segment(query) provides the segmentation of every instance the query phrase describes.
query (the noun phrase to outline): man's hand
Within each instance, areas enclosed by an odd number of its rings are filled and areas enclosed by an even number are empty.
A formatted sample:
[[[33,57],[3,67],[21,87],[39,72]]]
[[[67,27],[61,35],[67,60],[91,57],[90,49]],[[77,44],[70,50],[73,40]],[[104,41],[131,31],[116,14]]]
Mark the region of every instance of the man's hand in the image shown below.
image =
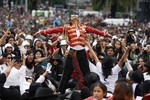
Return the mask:
[[[3,30],[4,36],[8,37],[6,36],[10,36],[11,33],[9,29],[6,31]]]

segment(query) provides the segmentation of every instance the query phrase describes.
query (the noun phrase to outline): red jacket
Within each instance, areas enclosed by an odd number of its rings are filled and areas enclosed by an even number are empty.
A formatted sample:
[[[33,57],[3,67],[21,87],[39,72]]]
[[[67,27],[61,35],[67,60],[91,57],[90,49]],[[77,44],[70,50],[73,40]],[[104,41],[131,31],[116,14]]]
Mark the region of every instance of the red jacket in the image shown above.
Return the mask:
[[[66,32],[68,38],[68,42],[70,46],[80,45],[84,46],[86,45],[82,42],[86,37],[86,33],[93,33],[104,36],[108,36],[108,33],[103,32],[97,29],[95,29],[91,27],[79,24],[78,27],[79,27],[80,35],[81,36],[77,37],[76,30],[75,26],[66,25],[66,26],[57,27],[46,30],[42,30],[41,33],[42,34],[48,34],[57,33],[61,33]]]

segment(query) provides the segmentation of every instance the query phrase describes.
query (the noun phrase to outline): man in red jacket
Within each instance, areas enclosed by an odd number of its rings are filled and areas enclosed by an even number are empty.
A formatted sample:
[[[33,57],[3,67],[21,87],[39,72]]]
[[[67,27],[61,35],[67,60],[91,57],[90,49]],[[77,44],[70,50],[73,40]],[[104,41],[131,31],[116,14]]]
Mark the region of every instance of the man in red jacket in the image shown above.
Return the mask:
[[[78,19],[78,15],[71,15],[71,22],[70,24],[59,27],[57,27],[45,30],[39,31],[38,32],[33,35],[35,35],[39,33],[43,34],[41,35],[47,34],[58,33],[62,33],[64,37],[67,41],[70,47],[70,52],[74,52],[76,53],[77,61],[78,59],[78,64],[83,76],[84,77],[90,73],[88,60],[87,57],[85,49],[85,43],[83,42],[86,38],[86,33],[93,33],[104,36],[112,36],[106,32],[103,32],[97,29],[95,29],[91,27],[80,24]],[[74,64],[74,60],[73,62],[72,57],[70,54],[67,56],[66,63],[64,69],[63,75],[61,80],[59,88],[59,92],[64,93],[66,88],[67,88],[67,84],[70,78],[71,78],[71,74],[73,71],[75,67],[73,66]]]

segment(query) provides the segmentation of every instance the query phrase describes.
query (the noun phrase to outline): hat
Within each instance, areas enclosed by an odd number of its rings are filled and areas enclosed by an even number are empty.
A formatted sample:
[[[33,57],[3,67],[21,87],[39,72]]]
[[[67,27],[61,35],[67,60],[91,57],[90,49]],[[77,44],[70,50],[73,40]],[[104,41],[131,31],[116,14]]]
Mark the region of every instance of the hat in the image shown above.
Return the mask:
[[[29,42],[25,40],[25,41],[22,42],[22,45],[23,47],[27,45],[31,45],[30,44]]]
[[[42,42],[43,42],[42,39],[38,38],[37,38],[35,39],[34,40],[33,44],[34,46],[37,40],[38,42],[38,40]]]
[[[52,90],[49,88],[43,87],[39,87],[36,91],[35,96],[30,100],[58,100],[58,95],[56,94],[52,94],[54,93],[53,90]]]
[[[131,32],[135,33],[135,30],[134,29],[130,29],[129,28],[128,33]]]
[[[118,39],[118,38],[115,34],[114,36],[113,34],[112,39]]]
[[[61,40],[60,45],[67,45],[67,41],[65,40]]]
[[[71,15],[71,20],[78,19],[78,15]]]
[[[145,67],[150,68],[150,60],[148,61],[144,64]]]
[[[25,39],[33,40],[33,36],[31,35],[26,35]]]
[[[5,44],[5,46],[3,48],[3,50],[4,52],[7,47],[11,47],[13,51],[14,49],[14,47],[9,43]]]

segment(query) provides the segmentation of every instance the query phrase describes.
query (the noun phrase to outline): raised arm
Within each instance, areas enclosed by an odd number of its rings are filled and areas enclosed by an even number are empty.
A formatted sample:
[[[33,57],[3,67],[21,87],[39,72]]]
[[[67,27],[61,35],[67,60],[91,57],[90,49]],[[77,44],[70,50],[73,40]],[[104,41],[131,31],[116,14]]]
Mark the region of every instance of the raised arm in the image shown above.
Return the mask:
[[[121,58],[118,63],[119,67],[122,67],[123,63],[125,62],[129,52],[130,48],[128,47],[125,52]]]
[[[97,29],[87,26],[86,27],[86,32],[91,33],[93,33],[104,36],[110,36],[111,38],[111,35],[109,33],[101,31]]]
[[[94,58],[96,65],[99,61],[100,62],[97,56],[91,46],[89,42],[85,41],[85,43],[88,47],[90,51]]]

